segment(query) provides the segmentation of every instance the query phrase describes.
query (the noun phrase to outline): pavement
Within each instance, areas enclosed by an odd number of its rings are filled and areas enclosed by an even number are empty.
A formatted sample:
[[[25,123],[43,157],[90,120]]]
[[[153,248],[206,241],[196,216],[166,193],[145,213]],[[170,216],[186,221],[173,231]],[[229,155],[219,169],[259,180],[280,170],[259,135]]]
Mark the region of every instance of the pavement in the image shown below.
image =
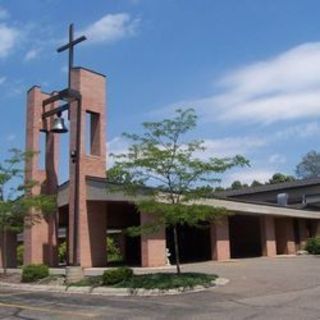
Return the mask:
[[[96,296],[59,294],[21,291],[0,288],[0,319],[66,319],[70,320],[75,319],[193,319],[236,320],[267,319],[296,320],[320,319],[320,257],[306,256],[292,257],[262,258],[234,260],[222,263],[211,262],[183,265],[184,271],[193,271],[215,273],[222,277],[230,279],[230,283],[226,286],[210,289],[204,292],[183,294],[175,296],[151,297],[102,297]]]

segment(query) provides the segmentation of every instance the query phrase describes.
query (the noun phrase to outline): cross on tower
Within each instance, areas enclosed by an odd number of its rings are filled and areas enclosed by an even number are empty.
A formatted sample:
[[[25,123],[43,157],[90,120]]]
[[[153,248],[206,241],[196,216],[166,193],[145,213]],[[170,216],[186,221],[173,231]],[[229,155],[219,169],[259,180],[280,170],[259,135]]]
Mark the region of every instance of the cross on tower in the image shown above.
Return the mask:
[[[69,50],[68,69],[68,87],[70,90],[71,86],[71,71],[73,67],[74,53],[74,46],[86,40],[86,36],[82,36],[76,39],[74,39],[74,31],[73,24],[70,24],[69,27],[69,42],[66,44],[58,48],[57,51],[58,53],[62,52],[66,50]]]

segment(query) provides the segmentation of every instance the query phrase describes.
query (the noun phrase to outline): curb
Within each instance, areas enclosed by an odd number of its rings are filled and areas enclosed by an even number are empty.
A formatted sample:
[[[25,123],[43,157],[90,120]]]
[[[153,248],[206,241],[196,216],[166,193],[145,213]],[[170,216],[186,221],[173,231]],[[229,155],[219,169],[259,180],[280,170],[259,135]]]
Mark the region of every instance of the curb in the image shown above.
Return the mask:
[[[211,282],[210,286],[196,286],[193,288],[181,288],[165,290],[155,289],[141,289],[119,288],[97,287],[91,287],[59,286],[38,285],[22,284],[13,284],[4,282],[0,282],[0,286],[12,289],[18,290],[22,290],[34,292],[66,293],[69,294],[87,294],[105,296],[120,296],[118,297],[141,296],[145,297],[152,296],[161,296],[176,295],[188,293],[193,293],[200,292],[226,285],[229,281],[229,279],[223,278],[218,278]]]

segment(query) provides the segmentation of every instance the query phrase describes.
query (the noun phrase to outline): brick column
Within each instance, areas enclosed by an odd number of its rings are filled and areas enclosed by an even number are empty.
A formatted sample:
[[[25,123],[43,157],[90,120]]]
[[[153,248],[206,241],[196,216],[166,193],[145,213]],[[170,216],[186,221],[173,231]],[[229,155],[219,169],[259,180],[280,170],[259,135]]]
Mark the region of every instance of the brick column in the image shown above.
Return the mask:
[[[262,255],[265,256],[272,257],[276,256],[277,253],[276,248],[276,239],[275,232],[274,217],[270,216],[261,216],[261,235]]]
[[[277,233],[276,231],[277,237],[276,239],[277,243],[277,251],[279,251],[281,255],[282,254],[295,254],[296,250],[294,238],[293,219],[291,218],[277,218],[276,225],[277,223]]]
[[[39,169],[39,154],[36,153],[26,164],[26,181],[33,180],[39,183],[31,191],[32,195],[45,194],[56,194],[58,182],[57,176],[58,154],[58,136],[50,132],[53,122],[53,118],[42,122],[42,103],[44,99],[50,97],[50,95],[42,92],[40,88],[35,86],[28,91],[27,98],[27,115],[26,138],[26,150],[36,152],[40,150],[39,142],[40,140],[40,129],[47,130],[46,136],[45,157],[45,169]],[[48,216],[30,227],[30,224],[26,224],[24,231],[24,264],[37,263],[44,263],[54,267],[58,263],[57,250],[57,212],[53,212]],[[47,107],[46,111],[55,108],[57,104],[53,104]]]
[[[230,252],[229,229],[229,222],[228,217],[223,217],[216,222],[217,223],[212,223],[211,226],[211,244],[212,260],[222,261],[231,259],[230,258]]]
[[[81,146],[79,151],[79,172],[80,170],[79,185],[80,193],[78,201],[78,205],[80,209],[78,225],[78,246],[77,253],[79,262],[82,267],[104,266],[106,263],[106,212],[105,208],[94,206],[89,206],[87,201],[86,176],[105,178],[106,174],[105,106],[106,106],[105,91],[106,81],[105,76],[83,68],[74,68],[72,71],[71,87],[80,92],[82,98],[81,111]],[[75,164],[70,160],[69,207],[69,228],[68,232],[69,252],[69,261],[73,261],[74,218],[75,195],[74,191],[76,182]],[[70,150],[76,150],[76,145],[77,116],[78,108],[77,103],[72,103],[70,110]],[[86,119],[88,112],[91,116],[91,131],[86,126]],[[90,147],[88,155],[86,149],[86,134],[89,135]]]
[[[164,226],[159,232],[151,234],[141,236],[141,263],[142,267],[158,267],[166,265],[166,234]],[[153,222],[154,218],[152,215],[144,213],[140,213],[140,221],[141,225]]]
[[[6,235],[6,266],[9,268],[13,268],[17,267],[17,256],[16,252],[17,248],[17,234],[14,232],[8,232],[7,230]],[[3,262],[4,254],[2,245],[3,243],[3,235],[1,232],[0,237],[0,267],[4,266]]]
[[[294,254],[296,253],[296,249],[294,237],[293,220],[292,218],[288,218],[287,221],[286,226],[287,240],[287,244],[286,249],[288,254]]]

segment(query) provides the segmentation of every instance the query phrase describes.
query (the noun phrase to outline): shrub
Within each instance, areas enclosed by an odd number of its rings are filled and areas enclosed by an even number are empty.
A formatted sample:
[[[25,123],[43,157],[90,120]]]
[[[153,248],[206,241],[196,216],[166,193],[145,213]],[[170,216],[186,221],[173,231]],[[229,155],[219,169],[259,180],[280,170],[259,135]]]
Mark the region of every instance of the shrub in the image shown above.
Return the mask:
[[[320,236],[318,236],[316,237],[310,238],[308,239],[306,244],[305,249],[307,251],[311,254],[320,254]]]
[[[66,263],[67,252],[67,248],[66,241],[65,241],[61,243],[60,243],[58,247],[58,255],[59,263]]]
[[[113,285],[129,279],[133,276],[133,272],[130,268],[124,267],[120,267],[120,268],[108,270],[103,273],[102,280],[103,285]]]
[[[123,287],[136,289],[137,288],[152,289],[156,289],[165,290],[177,288],[192,288],[199,285],[208,287],[212,285],[212,281],[216,279],[218,275],[212,275],[200,273],[183,273],[179,274],[173,273],[154,273],[156,274],[151,274],[135,275],[129,279],[115,285],[115,287]]]
[[[22,266],[23,264],[24,247],[24,246],[21,244],[17,246],[17,264],[18,266]]]
[[[22,282],[34,282],[41,279],[45,278],[49,276],[49,270],[48,266],[41,264],[29,264],[31,265],[24,266],[22,270]]]
[[[121,262],[123,259],[122,255],[121,255],[119,246],[115,238],[111,236],[108,236],[106,240],[107,242],[106,247],[107,245],[107,261],[110,262]]]

